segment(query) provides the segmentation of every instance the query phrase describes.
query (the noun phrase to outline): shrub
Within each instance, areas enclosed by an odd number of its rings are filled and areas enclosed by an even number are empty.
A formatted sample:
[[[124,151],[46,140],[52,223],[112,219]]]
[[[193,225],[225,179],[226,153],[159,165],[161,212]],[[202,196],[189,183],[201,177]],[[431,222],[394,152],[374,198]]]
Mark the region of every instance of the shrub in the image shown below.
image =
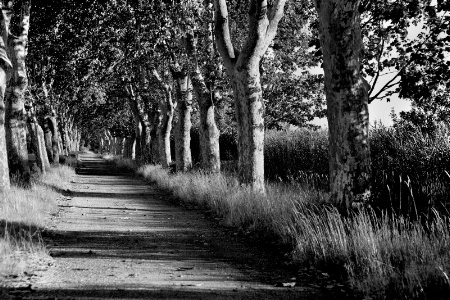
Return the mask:
[[[308,175],[323,177],[328,175],[328,139],[326,130],[313,131],[315,130],[301,128],[293,131],[281,131],[271,130],[266,132],[265,143],[265,152],[264,156],[265,162],[265,171],[266,177],[270,180],[302,180],[308,178]]]
[[[391,207],[398,211],[414,216],[421,212],[429,215],[431,208],[436,207],[442,208],[446,206],[446,202],[450,195],[449,183],[450,179],[447,172],[450,166],[450,142],[448,138],[448,128],[442,124],[433,135],[424,133],[419,128],[399,126],[395,128],[378,127],[371,131],[371,145],[373,180],[373,192],[378,205],[385,208]]]
[[[406,127],[399,126],[395,128],[379,127],[371,129],[370,136],[372,167],[372,181],[373,201],[379,208],[387,208],[416,217],[421,213],[429,214],[432,207],[447,208],[447,201],[450,197],[449,177],[450,157],[450,149],[449,130],[445,125],[441,125],[432,135],[410,126]],[[306,182],[324,190],[328,189],[328,147],[327,132],[303,129],[292,131],[268,131],[266,135],[265,150],[265,169],[266,175],[269,180]]]

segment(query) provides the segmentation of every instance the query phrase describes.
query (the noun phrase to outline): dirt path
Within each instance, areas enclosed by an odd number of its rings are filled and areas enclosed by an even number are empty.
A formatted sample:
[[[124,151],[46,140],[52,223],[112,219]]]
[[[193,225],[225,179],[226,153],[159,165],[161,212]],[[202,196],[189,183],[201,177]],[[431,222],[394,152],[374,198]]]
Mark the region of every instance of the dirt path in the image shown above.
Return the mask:
[[[276,283],[289,281],[289,274],[280,269],[274,269],[268,258],[240,242],[238,237],[216,226],[199,212],[176,207],[167,200],[168,195],[153,185],[125,174],[115,176],[113,168],[94,154],[85,154],[80,157],[80,167],[72,185],[73,194],[61,203],[62,211],[44,238],[54,259],[53,266],[34,282],[29,293],[19,296],[25,299],[325,299],[333,298],[323,289],[299,284],[303,279],[297,278],[297,287],[275,287]],[[311,278],[304,278],[305,282],[311,283]]]

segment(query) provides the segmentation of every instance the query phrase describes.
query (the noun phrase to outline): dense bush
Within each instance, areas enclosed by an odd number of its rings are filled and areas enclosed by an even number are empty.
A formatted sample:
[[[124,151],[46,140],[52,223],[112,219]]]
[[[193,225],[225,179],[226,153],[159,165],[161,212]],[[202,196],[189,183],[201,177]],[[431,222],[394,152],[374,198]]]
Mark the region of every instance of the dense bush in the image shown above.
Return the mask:
[[[373,180],[373,194],[379,205],[392,207],[396,210],[413,215],[420,211],[429,215],[431,207],[443,208],[450,195],[450,178],[447,172],[450,165],[450,142],[448,136],[448,128],[443,124],[432,134],[427,134],[416,128],[400,126],[389,128],[383,127],[371,129],[371,145]]]
[[[441,125],[433,134],[427,134],[411,126],[384,127],[372,128],[370,136],[373,178],[372,183],[373,199],[377,206],[384,208],[392,208],[400,212],[414,216],[419,212],[429,214],[429,210],[433,207],[443,208],[450,195],[450,177],[447,172],[450,165],[450,142],[448,137],[449,131],[445,125]],[[265,167],[266,175],[269,180],[293,180],[297,181],[312,180],[320,187],[327,188],[328,160],[328,147],[327,132],[304,129],[292,131],[268,131],[266,135],[265,148]]]
[[[228,131],[226,132],[222,132],[219,138],[220,150],[220,157],[222,161],[237,160],[238,156],[237,143],[237,133],[234,131]]]
[[[284,181],[289,180],[296,180],[296,181],[320,177],[323,186],[327,186],[328,164],[328,141],[327,132],[323,130],[316,131],[309,129],[299,129],[292,131],[281,131],[271,130],[266,132],[265,145],[265,171],[266,177],[270,180]]]

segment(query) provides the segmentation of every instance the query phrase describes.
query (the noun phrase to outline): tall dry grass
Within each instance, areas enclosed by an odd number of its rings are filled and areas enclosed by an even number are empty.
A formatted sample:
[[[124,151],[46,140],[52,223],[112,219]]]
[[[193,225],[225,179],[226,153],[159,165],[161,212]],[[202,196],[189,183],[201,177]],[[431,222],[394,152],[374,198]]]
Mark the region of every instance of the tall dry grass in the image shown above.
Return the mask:
[[[19,185],[13,185],[9,191],[2,193],[0,200],[0,283],[1,281],[1,276],[16,276],[22,273],[27,267],[27,261],[31,254],[41,253],[45,254],[46,250],[41,240],[40,231],[45,227],[46,221],[51,213],[55,212],[57,208],[56,201],[62,191],[69,189],[69,184],[71,179],[75,174],[72,168],[62,165],[45,174],[29,188],[24,188]]]
[[[315,210],[294,210],[293,222],[289,225],[295,241],[296,251],[295,256],[299,261],[317,266],[330,271],[334,270],[345,276],[356,291],[378,299],[445,299],[450,291],[450,282],[447,275],[450,270],[450,224],[448,216],[443,216],[434,210],[435,218],[425,226],[420,223],[401,216],[396,216],[384,214],[380,217],[372,211],[362,211],[349,218],[344,218],[335,209],[330,208],[319,211]]]
[[[374,193],[373,202],[375,209],[362,210],[344,218],[335,208],[326,203],[328,180],[328,141],[326,132],[303,129],[289,132],[268,131],[265,142],[265,168],[268,180],[266,195],[256,195],[238,183],[234,175],[235,165],[232,161],[224,165],[225,172],[221,174],[207,174],[200,171],[178,174],[172,174],[158,166],[147,165],[139,168],[138,173],[149,180],[170,191],[181,201],[201,206],[219,217],[224,225],[269,236],[291,247],[293,261],[303,265],[310,265],[341,277],[349,283],[357,293],[368,299],[447,299],[450,291],[450,216],[448,212],[449,186],[450,147],[449,128],[442,124],[434,134],[425,134],[415,128],[398,126],[394,128],[378,127],[371,130],[370,136],[373,174],[372,188]],[[130,161],[121,163],[129,166]]]
[[[212,212],[221,219],[224,225],[269,236],[292,248],[291,258],[297,263],[303,265],[310,265],[346,280],[359,294],[374,299],[445,299],[450,291],[450,282],[448,276],[450,269],[450,221],[448,216],[433,209],[429,218],[420,222],[410,218],[390,212],[381,213],[370,210],[360,211],[349,217],[344,217],[335,209],[326,203],[327,193],[315,186],[315,179],[309,181],[273,184],[267,184],[267,195],[255,194],[238,184],[237,179],[230,175],[208,174],[196,171],[190,173],[172,174],[158,166],[148,165],[139,168],[138,173],[161,187],[171,191],[175,197],[184,202],[196,204]]]
[[[311,203],[323,203],[326,195],[316,189],[301,185],[293,186],[287,186],[283,184],[268,184],[266,195],[255,194],[239,184],[236,178],[220,174],[211,174],[198,171],[187,173],[180,173],[170,174],[167,170],[155,165],[147,165],[139,168],[137,173],[161,187],[171,191],[176,198],[184,202],[201,206],[209,210],[222,219],[223,224],[227,226],[239,227],[248,230],[274,232],[287,241],[291,239],[285,223],[292,215],[292,208],[299,205],[305,205]]]

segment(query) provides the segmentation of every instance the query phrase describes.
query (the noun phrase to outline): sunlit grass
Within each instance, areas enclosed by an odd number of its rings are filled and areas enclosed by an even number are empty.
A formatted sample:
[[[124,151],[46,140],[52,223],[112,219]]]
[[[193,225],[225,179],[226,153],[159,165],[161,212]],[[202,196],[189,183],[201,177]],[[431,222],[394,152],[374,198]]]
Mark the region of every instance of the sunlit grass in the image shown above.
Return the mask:
[[[56,200],[60,196],[59,192],[68,190],[70,181],[74,174],[73,169],[67,166],[61,165],[45,174],[29,188],[24,188],[19,186],[13,185],[9,191],[3,193],[0,198],[0,276],[17,275],[27,269],[27,261],[31,254],[36,253],[46,254],[45,247],[42,242],[40,236],[40,232],[45,226],[50,214],[55,212],[57,208]]]
[[[282,228],[277,224],[284,224],[286,216],[290,215],[289,211],[294,203],[315,203],[323,201],[324,195],[316,190],[299,186],[295,189],[289,189],[280,184],[273,184],[268,186],[266,195],[254,194],[248,189],[239,185],[235,178],[219,174],[212,174],[200,172],[170,174],[159,166],[147,165],[138,169],[138,173],[149,180],[157,183],[160,187],[171,190],[175,197],[185,202],[202,206],[210,210],[223,219],[224,226],[244,227],[253,230]],[[280,230],[280,235],[284,236],[284,230]]]
[[[222,220],[223,225],[274,237],[282,243],[290,246],[292,259],[299,264],[313,266],[339,277],[348,282],[356,291],[376,299],[444,299],[439,297],[450,291],[450,283],[447,275],[450,270],[450,219],[434,210],[433,217],[423,224],[405,217],[385,214],[377,215],[371,210],[361,211],[349,217],[344,217],[333,207],[325,203],[327,195],[320,191],[303,184],[290,185],[268,184],[266,196],[254,194],[244,187],[240,186],[235,178],[219,174],[207,174],[200,172],[170,174],[159,166],[148,165],[139,168],[138,173],[159,186],[171,191],[175,197],[181,201],[198,205],[212,212]]]
[[[373,295],[390,299],[410,299],[426,297],[430,299],[441,299],[435,297],[450,290],[447,274],[450,269],[450,225],[448,217],[440,215],[435,210],[435,218],[425,226],[419,222],[411,221],[404,217],[383,215],[378,217],[371,211],[362,211],[349,218],[344,218],[335,209],[330,208],[319,211],[305,210],[294,210],[295,217],[290,225],[295,240],[296,250],[295,257],[300,261],[339,272],[345,275],[355,289],[363,292],[367,295]]]

